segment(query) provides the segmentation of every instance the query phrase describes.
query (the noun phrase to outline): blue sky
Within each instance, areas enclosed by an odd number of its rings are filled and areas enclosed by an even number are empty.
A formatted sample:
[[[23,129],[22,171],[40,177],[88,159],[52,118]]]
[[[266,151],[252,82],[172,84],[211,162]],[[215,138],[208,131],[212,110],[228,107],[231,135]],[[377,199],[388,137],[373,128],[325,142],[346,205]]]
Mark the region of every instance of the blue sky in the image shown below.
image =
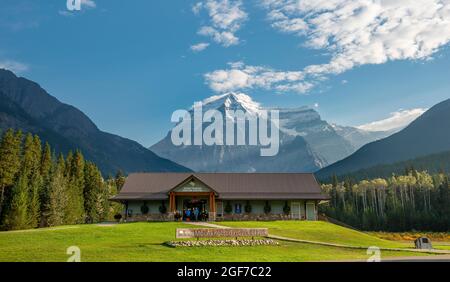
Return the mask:
[[[173,111],[191,106],[193,102],[228,91],[244,92],[265,106],[315,106],[324,119],[338,124],[359,126],[373,122],[388,119],[394,123],[403,123],[422,110],[450,97],[450,34],[448,1],[426,0],[426,6],[416,5],[414,1],[404,0],[395,1],[399,6],[361,3],[357,5],[351,0],[339,0],[339,6],[318,7],[317,1],[271,0],[254,0],[250,1],[222,0],[190,1],[186,0],[158,1],[83,0],[82,11],[68,12],[65,0],[40,1],[26,0],[0,0],[0,65],[37,82],[53,96],[82,110],[102,129],[137,141],[146,146],[150,146],[164,136],[171,127],[170,118]],[[342,7],[353,12],[342,16]],[[376,128],[383,128],[386,123],[380,122]],[[402,8],[406,8],[407,14],[401,15]]]

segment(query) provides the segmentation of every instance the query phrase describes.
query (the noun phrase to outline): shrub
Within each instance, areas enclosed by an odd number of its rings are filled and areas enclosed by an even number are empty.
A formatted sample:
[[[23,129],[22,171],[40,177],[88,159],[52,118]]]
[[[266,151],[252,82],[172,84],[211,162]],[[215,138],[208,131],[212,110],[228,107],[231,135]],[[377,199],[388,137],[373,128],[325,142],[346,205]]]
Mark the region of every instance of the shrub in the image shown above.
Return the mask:
[[[245,207],[245,212],[247,213],[251,213],[252,211],[252,207],[249,201],[247,201]]]
[[[118,222],[122,219],[122,215],[119,213],[118,213],[114,215],[114,219]]]
[[[230,202],[227,202],[227,203],[224,210],[226,212],[224,213],[230,214],[232,211],[232,206]]]
[[[140,209],[142,214],[145,215],[147,215],[149,211],[149,207],[145,204],[143,205],[142,205]]]
[[[285,215],[289,215],[291,210],[290,206],[289,206],[287,201],[286,200],[284,207],[283,206],[283,211]]]
[[[167,207],[166,207],[164,202],[162,202],[162,204],[159,208],[160,213],[162,214],[166,214],[167,212]]]
[[[269,214],[271,211],[271,205],[270,207],[269,201],[266,201],[264,208],[264,212],[267,214]]]

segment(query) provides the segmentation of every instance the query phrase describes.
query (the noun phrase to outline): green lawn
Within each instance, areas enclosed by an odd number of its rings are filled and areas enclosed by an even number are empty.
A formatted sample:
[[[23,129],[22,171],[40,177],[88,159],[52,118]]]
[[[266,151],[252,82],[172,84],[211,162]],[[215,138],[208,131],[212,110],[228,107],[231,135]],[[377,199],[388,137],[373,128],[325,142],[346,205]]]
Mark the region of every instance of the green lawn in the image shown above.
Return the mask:
[[[391,248],[414,248],[413,242],[409,243],[384,240],[368,234],[321,221],[280,221],[258,222],[222,222],[217,224],[232,227],[250,227],[248,228],[260,227],[269,228],[269,233],[275,235],[292,238],[306,240],[355,246],[361,246],[366,247],[373,246]]]
[[[180,223],[133,223],[108,226],[87,225],[67,226],[54,229],[43,229],[13,232],[0,232],[0,261],[58,261],[62,262],[67,260],[66,249],[70,246],[78,246],[81,250],[81,261],[87,261],[310,261],[333,260],[367,259],[366,251],[298,243],[280,242],[281,246],[233,247],[170,248],[165,246],[163,242],[175,239],[175,228],[193,226]],[[387,242],[368,236],[354,236],[353,230],[342,233],[351,235],[346,239],[335,233],[342,228],[336,226],[318,223],[294,222],[277,222],[271,223],[257,222],[253,223],[239,223],[246,226],[271,227],[271,232],[282,235],[303,235],[308,239],[336,241],[343,243],[361,243],[365,242],[369,245],[382,245],[377,243]],[[383,252],[382,257],[416,255],[410,252]],[[229,225],[238,225],[236,222]]]
[[[449,250],[450,252],[450,243],[441,243],[437,242],[439,243],[432,243],[433,247],[434,248],[440,250]]]

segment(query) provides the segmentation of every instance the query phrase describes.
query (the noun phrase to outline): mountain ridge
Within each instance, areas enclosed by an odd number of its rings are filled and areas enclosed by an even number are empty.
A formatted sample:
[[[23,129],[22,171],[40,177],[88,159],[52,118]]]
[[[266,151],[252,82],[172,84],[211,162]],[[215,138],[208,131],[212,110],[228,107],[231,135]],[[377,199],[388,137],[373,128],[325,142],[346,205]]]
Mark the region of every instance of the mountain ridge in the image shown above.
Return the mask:
[[[444,129],[450,128],[450,98],[435,105],[415,120],[402,130],[386,138],[367,144],[348,157],[318,171],[317,175],[322,178],[334,174],[339,175],[351,173],[353,171],[369,168],[374,166],[404,161],[445,151],[450,150],[450,133]]]
[[[135,141],[102,131],[81,111],[75,107],[61,102],[49,94],[38,84],[25,78],[18,77],[11,71],[0,69],[0,129],[5,130],[9,128],[19,129],[39,135],[44,141],[48,141],[57,151],[65,153],[69,150],[81,149],[86,158],[96,163],[104,173],[111,174],[119,170],[126,172],[149,171],[189,171],[189,169],[165,159],[161,158]]]
[[[238,171],[247,172],[313,172],[329,164],[345,157],[355,151],[351,142],[336,132],[333,126],[321,119],[320,114],[311,107],[305,106],[292,108],[272,107],[262,107],[260,103],[254,101],[247,94],[230,92],[225,94],[212,96],[194,104],[190,109],[190,114],[192,118],[194,106],[202,106],[203,112],[213,109],[221,112],[225,119],[229,119],[225,110],[242,110],[253,115],[259,115],[261,111],[278,110],[280,123],[280,151],[278,156],[268,158],[259,156],[260,146],[227,146],[223,145],[205,146],[174,146],[170,140],[171,130],[165,137],[149,148],[154,152],[163,157],[192,168],[196,171],[203,171],[208,172],[217,171],[234,172]],[[375,135],[367,131],[368,137],[372,142]],[[360,129],[352,128],[356,131],[362,132]]]

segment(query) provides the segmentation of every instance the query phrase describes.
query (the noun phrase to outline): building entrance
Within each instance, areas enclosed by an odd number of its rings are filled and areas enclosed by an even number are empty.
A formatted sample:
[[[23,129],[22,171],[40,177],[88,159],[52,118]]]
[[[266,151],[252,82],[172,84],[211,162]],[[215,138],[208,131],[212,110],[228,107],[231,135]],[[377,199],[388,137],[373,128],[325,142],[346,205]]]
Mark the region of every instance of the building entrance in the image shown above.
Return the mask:
[[[188,199],[184,199],[183,202],[183,220],[186,221],[206,221],[208,218],[207,200],[205,199],[197,199],[192,198]]]

